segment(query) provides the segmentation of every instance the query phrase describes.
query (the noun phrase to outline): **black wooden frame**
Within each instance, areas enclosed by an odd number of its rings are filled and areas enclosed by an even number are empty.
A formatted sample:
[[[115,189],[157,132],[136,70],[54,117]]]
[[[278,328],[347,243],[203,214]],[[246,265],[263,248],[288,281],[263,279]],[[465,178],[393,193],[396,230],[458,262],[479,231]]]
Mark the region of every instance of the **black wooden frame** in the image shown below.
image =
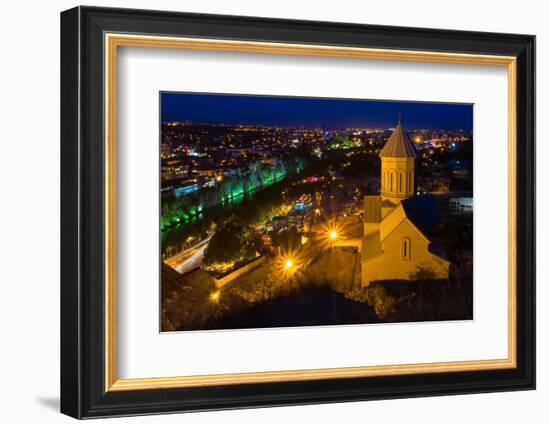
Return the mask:
[[[78,7],[61,13],[61,335],[61,412],[79,418],[315,403],[535,389],[535,36],[302,21],[120,9]],[[517,369],[344,379],[137,391],[105,392],[104,377],[104,192],[104,48],[103,37],[105,32],[111,32],[360,47],[514,56],[517,60]]]

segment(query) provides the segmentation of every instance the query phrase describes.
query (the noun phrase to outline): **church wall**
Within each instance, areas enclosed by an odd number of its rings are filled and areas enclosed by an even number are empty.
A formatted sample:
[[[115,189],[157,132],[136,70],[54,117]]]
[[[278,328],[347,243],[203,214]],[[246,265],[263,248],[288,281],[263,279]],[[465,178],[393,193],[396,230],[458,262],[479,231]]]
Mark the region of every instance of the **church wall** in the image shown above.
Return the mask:
[[[364,236],[369,236],[369,235],[378,231],[380,227],[379,223],[370,223],[366,222],[365,224],[364,222]]]
[[[436,257],[428,251],[428,243],[408,220],[404,220],[397,227],[383,242],[383,253],[379,256],[363,262],[362,267],[363,284],[368,285],[372,280],[409,279],[418,271],[420,267],[431,270],[437,279],[443,279],[448,277],[448,263]],[[404,239],[409,245],[405,254],[403,245]]]

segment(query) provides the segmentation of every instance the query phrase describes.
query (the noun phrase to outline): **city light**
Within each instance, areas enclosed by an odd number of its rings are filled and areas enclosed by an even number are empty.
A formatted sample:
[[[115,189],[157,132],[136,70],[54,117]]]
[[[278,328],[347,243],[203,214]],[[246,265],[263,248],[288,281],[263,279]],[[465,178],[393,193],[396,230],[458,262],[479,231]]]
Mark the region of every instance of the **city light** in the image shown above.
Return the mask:
[[[220,298],[220,291],[215,291],[211,293],[209,297],[210,301],[214,303],[218,303]]]
[[[318,234],[317,238],[318,240],[324,248],[331,248],[336,246],[338,242],[346,239],[347,232],[341,221],[339,222],[333,219],[324,223],[319,226]]]
[[[279,256],[278,263],[278,267],[283,276],[289,278],[294,275],[300,270],[302,263],[298,254],[294,252],[287,252],[283,253]]]

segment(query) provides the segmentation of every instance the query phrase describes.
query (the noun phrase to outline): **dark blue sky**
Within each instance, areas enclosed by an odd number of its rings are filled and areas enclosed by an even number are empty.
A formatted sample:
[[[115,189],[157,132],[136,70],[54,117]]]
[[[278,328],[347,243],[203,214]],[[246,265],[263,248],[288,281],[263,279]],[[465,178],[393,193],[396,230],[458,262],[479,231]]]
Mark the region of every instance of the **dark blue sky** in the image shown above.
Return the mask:
[[[206,123],[243,124],[256,124],[288,126],[319,127],[323,125],[330,129],[350,127],[394,127],[399,112],[403,114],[403,123],[407,128],[456,129],[472,130],[473,108],[472,104],[455,104],[342,99],[236,95],[161,92],[161,120],[166,121],[189,121]]]

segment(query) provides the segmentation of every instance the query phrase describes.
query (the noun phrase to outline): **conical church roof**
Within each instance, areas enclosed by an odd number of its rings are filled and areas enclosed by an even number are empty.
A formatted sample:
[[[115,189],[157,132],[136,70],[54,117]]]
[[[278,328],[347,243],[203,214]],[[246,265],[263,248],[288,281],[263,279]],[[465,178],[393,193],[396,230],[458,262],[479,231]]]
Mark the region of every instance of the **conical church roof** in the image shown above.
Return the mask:
[[[400,121],[399,121],[392,134],[384,146],[379,155],[381,157],[395,157],[404,158],[408,157],[412,158],[416,158],[416,152],[414,146],[407,133],[403,128]]]

